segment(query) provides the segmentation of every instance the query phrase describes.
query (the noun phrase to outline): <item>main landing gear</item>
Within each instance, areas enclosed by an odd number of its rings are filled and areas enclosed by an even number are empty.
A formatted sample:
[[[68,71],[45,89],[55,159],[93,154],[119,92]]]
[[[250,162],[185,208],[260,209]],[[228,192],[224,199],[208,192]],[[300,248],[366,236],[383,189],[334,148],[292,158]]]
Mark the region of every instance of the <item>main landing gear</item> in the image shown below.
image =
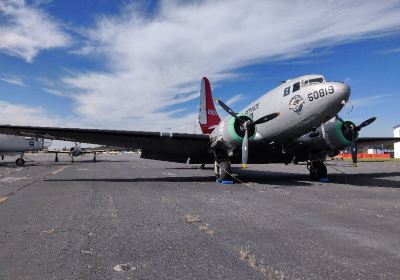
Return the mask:
[[[308,168],[310,172],[310,176],[312,180],[319,180],[322,178],[326,178],[327,176],[327,169],[323,161],[312,161],[307,164],[307,168]]]
[[[231,164],[229,160],[221,160],[219,161],[215,161],[215,165],[214,172],[217,178],[217,180],[221,181],[228,180],[231,178]]]
[[[21,166],[25,164],[25,160],[21,157],[22,158],[18,158],[15,162],[17,166]]]
[[[219,181],[231,180],[231,162],[229,158],[229,157],[225,151],[217,151],[219,152],[215,152],[215,155],[214,172],[216,176]]]

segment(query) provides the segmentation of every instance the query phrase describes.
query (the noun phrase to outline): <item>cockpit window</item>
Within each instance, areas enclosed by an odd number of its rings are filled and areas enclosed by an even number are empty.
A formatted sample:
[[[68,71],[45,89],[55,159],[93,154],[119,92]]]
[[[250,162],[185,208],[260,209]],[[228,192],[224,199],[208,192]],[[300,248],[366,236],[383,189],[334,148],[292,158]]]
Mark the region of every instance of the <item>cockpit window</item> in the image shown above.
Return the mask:
[[[298,83],[293,84],[293,92],[298,91],[300,88],[300,82],[296,82]]]
[[[309,82],[309,84],[320,83],[324,82],[323,81],[323,78],[322,77],[320,78],[310,79]]]

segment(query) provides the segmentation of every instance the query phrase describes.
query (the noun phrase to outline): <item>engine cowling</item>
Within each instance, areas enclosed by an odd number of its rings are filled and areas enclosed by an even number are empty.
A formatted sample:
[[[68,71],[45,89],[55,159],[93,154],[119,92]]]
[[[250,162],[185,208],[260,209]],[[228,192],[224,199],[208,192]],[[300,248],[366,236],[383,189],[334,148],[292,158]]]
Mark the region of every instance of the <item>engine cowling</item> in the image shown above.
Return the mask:
[[[212,142],[211,147],[218,145],[224,146],[224,149],[228,151],[228,152],[232,151],[237,147],[242,144],[245,132],[241,125],[239,121],[232,117],[231,117],[222,121],[216,129],[212,133],[210,136]],[[256,134],[256,127],[253,122],[251,118],[246,115],[240,115],[239,118],[243,121],[252,121],[248,128],[249,141],[253,140]]]
[[[331,156],[337,155],[341,149],[351,144],[352,135],[353,131],[349,129],[349,125],[355,125],[349,121],[343,122],[335,118],[327,122],[319,127],[313,132],[304,135],[300,137],[293,142],[288,149],[288,151],[293,152],[302,152],[303,149],[308,152],[319,151],[328,151],[328,155]]]

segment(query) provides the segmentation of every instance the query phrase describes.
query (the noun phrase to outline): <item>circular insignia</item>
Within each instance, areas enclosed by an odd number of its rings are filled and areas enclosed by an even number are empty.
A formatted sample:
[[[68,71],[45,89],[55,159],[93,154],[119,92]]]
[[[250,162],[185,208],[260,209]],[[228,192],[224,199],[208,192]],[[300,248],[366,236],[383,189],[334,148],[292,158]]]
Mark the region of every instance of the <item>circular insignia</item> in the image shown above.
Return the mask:
[[[289,109],[297,113],[299,113],[302,109],[305,102],[301,96],[299,95],[294,95],[290,100],[289,105]]]

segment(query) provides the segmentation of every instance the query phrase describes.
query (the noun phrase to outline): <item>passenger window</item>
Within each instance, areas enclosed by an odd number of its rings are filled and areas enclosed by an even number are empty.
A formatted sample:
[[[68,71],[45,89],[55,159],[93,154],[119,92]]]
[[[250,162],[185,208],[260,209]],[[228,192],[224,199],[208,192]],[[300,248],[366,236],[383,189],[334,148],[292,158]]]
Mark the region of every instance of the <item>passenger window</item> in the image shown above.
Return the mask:
[[[296,82],[298,83],[293,84],[293,92],[298,91],[300,88],[300,82]]]

